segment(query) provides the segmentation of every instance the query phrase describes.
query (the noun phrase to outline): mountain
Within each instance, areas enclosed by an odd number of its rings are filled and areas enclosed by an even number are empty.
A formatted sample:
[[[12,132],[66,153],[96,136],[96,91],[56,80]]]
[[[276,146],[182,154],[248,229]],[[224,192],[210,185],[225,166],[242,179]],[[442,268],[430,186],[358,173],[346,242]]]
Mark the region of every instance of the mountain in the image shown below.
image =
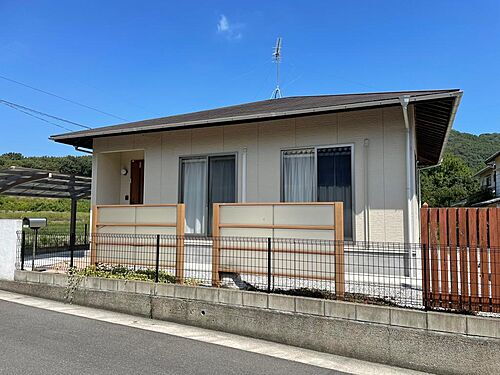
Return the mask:
[[[484,160],[491,155],[500,150],[500,133],[489,133],[477,135],[452,130],[446,147],[445,152],[459,157],[475,172],[484,167]]]

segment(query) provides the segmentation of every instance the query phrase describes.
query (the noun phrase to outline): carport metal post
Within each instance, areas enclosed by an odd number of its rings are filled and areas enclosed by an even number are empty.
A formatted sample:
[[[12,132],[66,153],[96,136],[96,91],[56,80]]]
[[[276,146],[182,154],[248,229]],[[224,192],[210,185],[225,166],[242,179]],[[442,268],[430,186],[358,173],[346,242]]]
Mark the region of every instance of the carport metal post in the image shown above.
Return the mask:
[[[74,265],[74,251],[76,240],[76,226],[77,204],[77,198],[73,197],[71,199],[71,206],[70,227],[70,240],[69,244],[70,252],[70,267],[71,269]]]

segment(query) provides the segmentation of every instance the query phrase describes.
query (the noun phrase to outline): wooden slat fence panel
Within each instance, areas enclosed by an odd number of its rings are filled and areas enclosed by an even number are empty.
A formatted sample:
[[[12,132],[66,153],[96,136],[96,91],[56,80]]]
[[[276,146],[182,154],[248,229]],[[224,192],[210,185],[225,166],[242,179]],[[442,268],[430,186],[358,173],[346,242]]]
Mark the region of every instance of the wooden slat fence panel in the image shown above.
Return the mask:
[[[428,308],[437,307],[460,310],[494,312],[500,312],[500,208],[434,208],[422,207],[421,212],[421,225],[423,292],[424,303]]]
[[[212,286],[220,286],[220,272],[227,272],[252,275],[268,276],[268,281],[273,277],[303,280],[334,281],[336,298],[344,298],[345,290],[345,278],[343,202],[313,202],[295,203],[270,203],[214,203],[213,215]],[[253,237],[254,241],[241,241],[237,238]]]

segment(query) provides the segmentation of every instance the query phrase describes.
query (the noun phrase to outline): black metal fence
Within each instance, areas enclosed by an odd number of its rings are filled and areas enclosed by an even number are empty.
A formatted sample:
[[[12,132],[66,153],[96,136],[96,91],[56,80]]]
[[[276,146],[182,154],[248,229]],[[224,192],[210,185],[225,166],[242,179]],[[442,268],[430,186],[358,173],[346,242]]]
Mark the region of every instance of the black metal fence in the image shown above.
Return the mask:
[[[436,299],[436,293],[432,293],[432,283],[424,282],[426,270],[421,260],[433,253],[422,254],[420,244],[386,243],[290,239],[222,237],[218,238],[139,234],[134,235],[118,234],[100,234],[78,239],[79,247],[71,251],[67,248],[61,251],[69,242],[69,234],[52,234],[38,240],[43,246],[43,251],[36,250],[34,259],[25,236],[19,234],[18,269],[29,269],[66,271],[73,265],[80,273],[91,276],[134,279],[208,286],[232,287],[241,289],[295,295],[415,308],[432,308],[474,311],[474,304],[462,303],[459,308],[455,305],[438,304],[429,300],[429,296]],[[484,303],[489,306],[488,311],[500,311],[500,302],[494,294],[494,285],[490,282],[488,298],[483,298]],[[491,263],[488,278],[500,283],[499,265]],[[467,301],[468,296],[459,290],[453,300]],[[493,259],[500,259],[500,249],[490,249]],[[456,275],[450,274],[448,279],[463,278],[459,271]]]

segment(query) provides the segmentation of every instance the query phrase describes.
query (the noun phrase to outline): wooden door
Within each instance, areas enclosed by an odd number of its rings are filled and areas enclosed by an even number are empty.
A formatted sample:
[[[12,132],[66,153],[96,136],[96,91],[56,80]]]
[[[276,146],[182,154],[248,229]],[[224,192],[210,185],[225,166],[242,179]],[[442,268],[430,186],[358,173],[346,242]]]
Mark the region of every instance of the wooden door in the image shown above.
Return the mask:
[[[130,191],[130,204],[143,204],[144,186],[144,160],[131,160]]]

